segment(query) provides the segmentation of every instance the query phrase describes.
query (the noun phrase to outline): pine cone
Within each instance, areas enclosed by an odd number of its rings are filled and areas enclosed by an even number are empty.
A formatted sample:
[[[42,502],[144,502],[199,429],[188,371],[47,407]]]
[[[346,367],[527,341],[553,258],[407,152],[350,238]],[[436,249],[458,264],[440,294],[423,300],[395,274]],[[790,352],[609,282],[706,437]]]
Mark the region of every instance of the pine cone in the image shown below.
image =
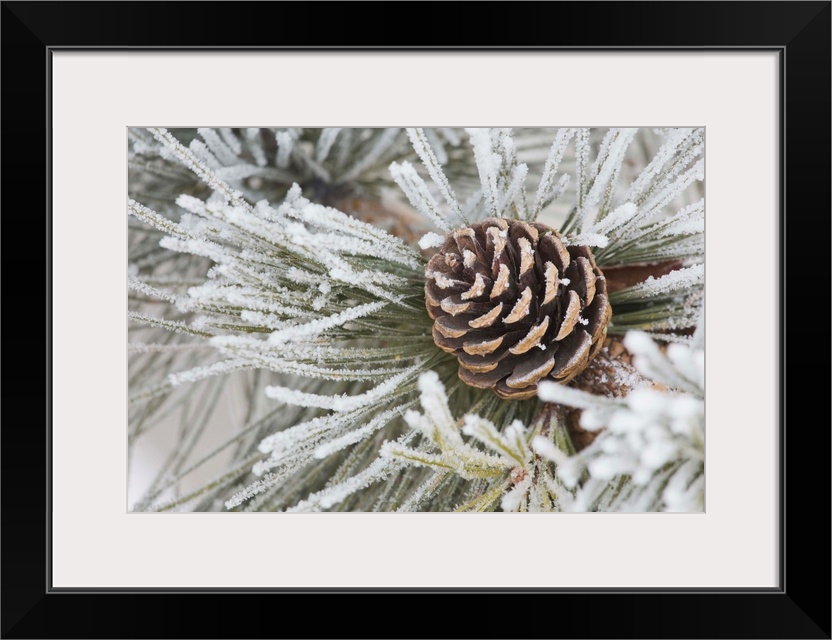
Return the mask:
[[[582,371],[603,345],[612,311],[606,293],[606,281],[587,246],[564,246],[559,233],[544,224],[491,218],[449,234],[440,251],[430,259],[426,269],[426,304],[429,315],[434,320],[433,337],[439,347],[457,357],[459,361],[459,377],[466,383],[477,388],[492,388],[503,398],[522,399],[535,395],[538,381],[547,376],[566,384]]]

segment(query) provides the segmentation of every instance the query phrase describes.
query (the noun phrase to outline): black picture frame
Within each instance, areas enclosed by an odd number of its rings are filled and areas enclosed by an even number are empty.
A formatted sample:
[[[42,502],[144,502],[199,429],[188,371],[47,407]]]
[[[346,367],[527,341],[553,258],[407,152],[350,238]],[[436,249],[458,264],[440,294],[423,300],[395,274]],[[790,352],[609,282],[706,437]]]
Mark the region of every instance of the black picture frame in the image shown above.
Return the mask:
[[[819,338],[826,335],[821,310],[828,308],[828,283],[820,274],[829,274],[830,202],[830,2],[575,2],[536,4],[535,11],[552,17],[529,22],[523,3],[471,3],[458,8],[469,15],[464,28],[434,16],[450,6],[421,4],[415,12],[400,5],[289,3],[225,3],[49,2],[3,2],[0,17],[2,52],[2,190],[4,331],[2,460],[1,633],[3,638],[196,637],[264,637],[288,632],[284,612],[312,597],[322,613],[307,630],[310,637],[405,635],[437,637],[443,633],[507,637],[830,638],[830,432],[827,419],[829,380],[815,373]],[[50,583],[51,384],[51,312],[51,253],[50,76],[52,52],[63,49],[104,50],[135,48],[207,50],[217,48],[469,49],[773,50],[779,52],[781,85],[780,408],[780,585],[771,589],[677,589],[379,590],[357,589],[254,590],[54,589]],[[447,627],[429,614],[432,597],[474,594],[478,598],[457,604],[467,627]],[[419,598],[400,629],[386,627],[366,596],[387,596],[382,606],[396,613],[403,597]],[[525,623],[505,614],[505,598],[529,598],[514,610],[529,616]],[[295,27],[278,29],[271,19],[243,20],[247,6]],[[377,30],[368,16],[382,11],[395,29]],[[747,256],[744,277],[754,277],[753,256]],[[792,372],[787,405],[786,378]],[[829,372],[825,357],[819,369]],[[263,606],[263,616],[250,614]]]

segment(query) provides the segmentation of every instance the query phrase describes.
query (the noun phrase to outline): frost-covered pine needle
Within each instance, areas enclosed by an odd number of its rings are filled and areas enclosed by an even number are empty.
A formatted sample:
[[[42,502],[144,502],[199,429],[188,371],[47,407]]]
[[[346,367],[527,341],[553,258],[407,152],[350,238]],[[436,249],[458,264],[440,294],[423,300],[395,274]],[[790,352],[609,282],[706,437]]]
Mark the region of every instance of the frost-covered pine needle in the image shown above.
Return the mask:
[[[419,376],[420,401],[423,413],[412,410],[406,411],[405,418],[408,425],[422,437],[421,446],[417,448],[398,442],[387,441],[381,448],[381,457],[397,460],[414,467],[433,469],[435,478],[451,472],[459,477],[481,483],[480,497],[457,505],[457,510],[474,511],[494,510],[499,506],[503,511],[542,510],[542,501],[552,507],[558,503],[557,492],[562,492],[561,500],[569,499],[568,493],[557,482],[547,469],[539,467],[540,459],[533,454],[530,444],[531,433],[520,420],[514,420],[501,431],[488,419],[470,413],[459,419],[453,417],[445,388],[436,373],[429,371]],[[541,486],[547,476],[551,482],[543,491],[533,495],[538,479]],[[420,502],[418,497],[409,505],[415,506]]]
[[[575,456],[567,457],[540,439],[532,443],[535,451],[554,462],[565,486],[578,489],[571,509],[580,510],[648,511],[700,511],[704,509],[704,351],[686,345],[670,344],[664,356],[650,337],[641,332],[630,332],[624,341],[634,355],[634,364],[641,373],[666,389],[645,384],[633,390],[624,398],[612,399],[546,382],[540,384],[539,393],[542,400],[582,409],[581,424],[587,430],[605,429],[592,444]]]

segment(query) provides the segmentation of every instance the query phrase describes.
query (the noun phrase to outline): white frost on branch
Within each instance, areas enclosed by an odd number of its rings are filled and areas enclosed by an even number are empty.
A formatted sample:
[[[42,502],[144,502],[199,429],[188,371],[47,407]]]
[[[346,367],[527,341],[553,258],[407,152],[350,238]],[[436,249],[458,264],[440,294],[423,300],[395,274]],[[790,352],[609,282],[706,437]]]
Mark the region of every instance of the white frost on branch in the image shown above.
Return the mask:
[[[261,133],[260,128],[254,127],[250,127],[245,130],[245,136],[249,150],[250,150],[257,166],[259,167],[263,167],[267,165],[268,161],[265,155],[260,138],[261,138]]]
[[[456,218],[454,227],[467,224],[464,218],[456,197],[425,135],[425,131],[420,128],[408,128],[407,132],[414,149],[448,205],[452,214]]]
[[[539,466],[539,458],[534,455],[529,444],[530,432],[522,423],[516,420],[511,423],[501,432],[490,420],[470,413],[459,420],[453,418],[445,389],[436,372],[428,371],[420,374],[418,383],[422,413],[412,410],[405,412],[405,422],[424,439],[419,447],[409,446],[401,441],[385,442],[379,454],[384,458],[395,459],[412,466],[433,468],[439,474],[451,472],[465,479],[484,482],[486,487],[483,494],[469,503],[457,507],[461,510],[493,510],[498,506],[504,511],[536,511],[551,510],[554,502],[570,499],[559,482],[547,469]],[[421,499],[417,495],[407,502],[413,508],[417,507]]]
[[[580,221],[582,231],[586,232],[592,228],[597,218],[599,207],[606,192],[611,189],[618,177],[625,155],[626,151],[637,131],[634,127],[626,129],[610,129],[602,142],[599,153],[591,169],[591,184],[580,204],[577,215]]]
[[[652,298],[661,296],[676,295],[689,290],[700,288],[704,283],[704,264],[696,264],[689,267],[678,269],[658,278],[650,276],[644,282],[617,293],[617,299],[624,301],[636,298]]]
[[[568,239],[568,245],[584,246],[588,246],[601,248],[606,247],[609,243],[609,239],[607,236],[597,233],[585,232]]]
[[[375,387],[361,394],[351,395],[328,396],[307,393],[291,388],[276,386],[268,386],[265,391],[267,396],[287,404],[305,407],[311,407],[332,410],[336,412],[344,412],[356,410],[378,402],[382,398],[388,395],[406,381],[414,376],[414,373],[422,368],[421,362],[397,374]]]
[[[331,508],[353,494],[371,485],[388,479],[391,474],[403,465],[398,461],[380,458],[375,461],[365,470],[340,483],[324,489],[309,496],[287,511],[292,512],[313,512]]]
[[[148,297],[166,301],[176,304],[178,299],[175,293],[169,290],[156,287],[149,285],[135,277],[128,277],[128,288],[136,291]]]
[[[128,319],[137,322],[165,329],[174,333],[180,333],[205,336],[210,336],[211,334],[209,330],[197,328],[182,321],[166,319],[144,313],[132,311],[128,311]]]
[[[322,163],[326,160],[335,141],[342,128],[337,127],[323,128],[316,144],[316,154],[315,158],[318,163]]]
[[[209,128],[199,128],[198,132],[204,140],[208,148],[216,159],[223,165],[236,164],[238,160],[237,155],[240,150],[235,151],[231,149],[219,131]]]
[[[426,232],[418,242],[420,248],[424,250],[441,247],[445,240],[443,236],[432,232]]]
[[[204,366],[199,366],[185,371],[169,374],[167,378],[170,385],[175,386],[185,383],[192,383],[209,377],[228,374],[243,369],[250,368],[251,364],[242,359],[229,359],[215,364]]]
[[[297,132],[291,129],[276,132],[275,137],[278,145],[276,160],[276,165],[279,169],[288,167],[289,162],[294,146],[295,141],[298,136]]]
[[[469,128],[465,130],[471,141],[484,193],[488,216],[498,217],[498,203],[500,196],[497,181],[497,177],[502,158],[492,150],[492,144],[491,129]]]
[[[269,337],[269,341],[274,344],[302,340],[310,340],[330,329],[342,326],[347,323],[362,317],[370,315],[386,306],[385,302],[378,301],[356,306],[337,314],[313,320],[309,322],[273,332]]]
[[[178,159],[217,193],[221,194],[224,198],[238,205],[248,207],[241,193],[234,189],[214,175],[213,171],[195,156],[193,152],[184,146],[164,128],[150,128],[149,130],[154,136],[161,143]]]
[[[485,216],[515,217],[523,220],[529,217],[526,202],[526,181],[529,171],[528,164],[518,162],[517,147],[510,129],[467,128],[467,132],[472,145],[477,166],[486,207]]]
[[[347,169],[340,179],[344,181],[348,181],[355,180],[363,172],[368,168],[378,163],[385,155],[389,150],[399,135],[401,129],[395,128],[386,128],[382,132],[376,139],[370,149],[363,154],[349,169]]]
[[[384,412],[375,417],[359,428],[351,431],[345,435],[331,440],[317,447],[314,453],[314,457],[318,459],[323,459],[356,443],[362,441],[388,424],[394,419],[404,414],[405,408],[410,405],[404,405]]]
[[[633,362],[638,370],[664,388],[643,384],[623,398],[607,398],[549,382],[539,384],[539,397],[546,401],[583,409],[580,425],[589,432],[604,429],[592,444],[575,456],[567,457],[538,438],[532,445],[536,452],[556,463],[558,475],[567,487],[578,489],[570,510],[592,509],[621,511],[668,510],[698,511],[704,509],[704,355],[702,350],[679,344],[669,344],[666,356],[646,333],[630,332],[625,339],[625,344],[634,356]]]
[[[624,197],[625,201],[642,202],[647,195],[656,190],[656,186],[662,184],[671,179],[693,159],[702,153],[704,142],[704,129],[677,128],[668,130],[665,142],[646,167],[633,182]]]
[[[407,424],[436,446],[440,452],[420,451],[396,442],[387,442],[380,451],[383,457],[398,458],[419,466],[431,466],[438,469],[447,468],[466,479],[487,478],[502,475],[518,463],[505,455],[503,450],[493,453],[486,453],[463,441],[461,428],[451,414],[445,389],[435,372],[429,371],[420,375],[418,383],[423,414],[409,409],[404,416]],[[495,427],[483,419],[468,416],[466,424],[470,435],[481,441],[485,439],[482,434],[493,435],[496,441],[500,441],[500,435],[495,433]],[[519,457],[525,457],[525,453],[513,452]]]
[[[560,182],[556,185],[555,180],[556,174],[567,147],[574,134],[574,130],[567,128],[559,128],[556,134],[545,163],[536,194],[531,218],[535,220],[545,206],[554,199],[566,186],[559,184],[568,181],[568,173],[561,177]]]
[[[393,179],[402,190],[415,209],[427,219],[431,221],[440,229],[445,232],[450,232],[454,225],[445,213],[441,209],[439,204],[429,190],[427,185],[409,162],[405,161],[400,164],[395,162],[390,165],[390,173]]]

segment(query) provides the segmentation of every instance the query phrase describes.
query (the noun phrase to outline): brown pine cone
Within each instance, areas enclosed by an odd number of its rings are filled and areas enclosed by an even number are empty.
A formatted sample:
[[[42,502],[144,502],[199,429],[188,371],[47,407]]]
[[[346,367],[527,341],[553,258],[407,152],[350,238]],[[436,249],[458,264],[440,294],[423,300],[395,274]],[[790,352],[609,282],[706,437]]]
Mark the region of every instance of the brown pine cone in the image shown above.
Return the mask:
[[[426,304],[429,315],[434,320],[433,335],[436,345],[459,358],[459,377],[470,386],[492,389],[503,398],[522,399],[535,395],[538,381],[547,376],[566,384],[582,371],[603,345],[611,312],[606,290],[606,281],[587,246],[564,246],[559,232],[543,224],[495,218],[491,218],[449,234],[440,251],[432,257],[426,268]]]

